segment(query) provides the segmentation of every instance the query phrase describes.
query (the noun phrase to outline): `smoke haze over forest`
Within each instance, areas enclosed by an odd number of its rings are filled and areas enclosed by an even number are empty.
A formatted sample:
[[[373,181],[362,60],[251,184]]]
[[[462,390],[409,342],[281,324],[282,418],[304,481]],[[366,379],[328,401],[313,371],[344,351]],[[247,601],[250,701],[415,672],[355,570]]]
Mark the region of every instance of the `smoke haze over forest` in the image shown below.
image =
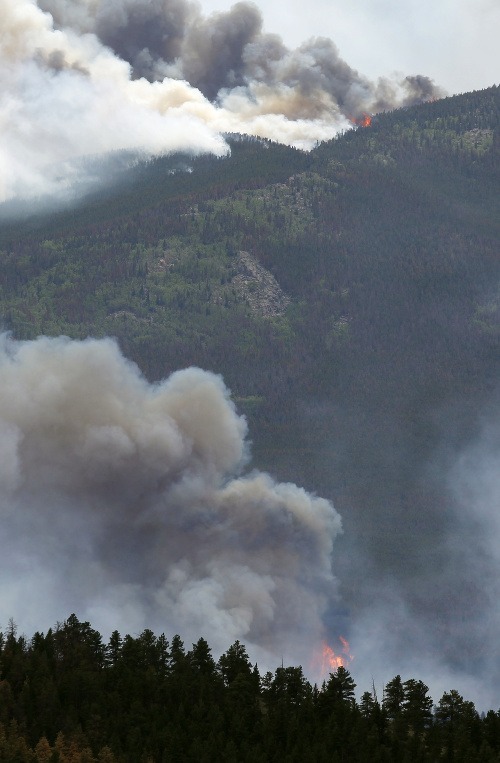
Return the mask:
[[[343,60],[333,40],[317,36],[290,50],[277,34],[265,32],[259,8],[251,2],[238,2],[227,11],[206,16],[190,0],[80,0],[69,2],[62,0],[1,0],[2,26],[0,33],[1,94],[0,99],[0,199],[51,194],[65,196],[85,189],[107,173],[99,165],[104,154],[125,151],[147,156],[175,151],[227,153],[223,133],[249,133],[306,149],[348,127],[359,114],[419,103],[442,94],[427,76],[412,73],[395,79],[370,80]]]
[[[318,657],[325,641],[340,652],[339,635],[348,634],[354,658],[351,670],[361,685],[368,686],[371,675],[379,687],[398,671],[424,678],[435,695],[455,686],[483,708],[495,706],[496,648],[500,529],[495,510],[500,499],[498,478],[499,422],[493,417],[458,457],[434,460],[435,475],[414,462],[412,480],[426,480],[431,501],[433,486],[447,484],[449,507],[428,502],[426,515],[420,517],[410,510],[402,517],[398,503],[379,505],[376,495],[366,499],[367,516],[347,510],[345,540],[341,535],[341,518],[330,502],[257,471],[248,471],[249,452],[245,419],[238,415],[221,378],[193,367],[176,373],[161,383],[151,385],[121,353],[114,341],[46,338],[21,343],[3,334],[0,355],[0,490],[2,499],[1,594],[3,618],[13,615],[27,633],[53,625],[75,609],[105,634],[115,629],[137,633],[145,628],[181,634],[190,644],[202,634],[219,653],[237,638],[247,643],[251,656],[264,671],[282,657],[303,667],[313,681],[323,678]],[[381,427],[381,462],[389,456]]]
[[[263,668],[282,658],[308,666],[323,638],[349,637],[355,657],[351,672],[365,688],[373,675],[378,687],[399,671],[431,681],[433,696],[454,686],[483,707],[499,706],[497,653],[500,526],[497,519],[500,424],[490,376],[499,300],[493,252],[495,230],[486,180],[493,184],[492,124],[468,124],[466,113],[403,129],[355,159],[339,184],[335,155],[316,153],[315,178],[305,177],[245,200],[246,236],[266,245],[267,267],[294,287],[287,257],[271,259],[275,219],[301,219],[290,231],[295,267],[305,277],[292,296],[295,338],[319,316],[326,333],[299,350],[328,371],[345,397],[322,400],[316,390],[300,399],[304,437],[314,443],[315,429],[329,432],[304,482],[323,495],[348,497],[343,505],[251,470],[248,430],[220,377],[191,367],[151,385],[110,340],[39,339],[22,343],[4,334],[0,350],[0,482],[3,535],[1,561],[2,627],[11,614],[26,632],[51,625],[75,611],[102,631],[179,631],[187,641],[205,636],[216,651],[241,638]],[[0,200],[72,199],[138,158],[180,152],[226,156],[228,133],[248,133],[307,149],[347,128],[363,114],[432,101],[443,92],[425,73],[371,79],[346,61],[332,39],[315,36],[294,46],[266,29],[258,5],[244,1],[210,15],[188,0],[0,0]],[[41,296],[49,260],[64,271],[70,308],[79,300],[80,272],[71,259],[83,251],[95,274],[102,249],[142,281],[133,296],[139,317],[122,309],[119,274],[102,298],[107,312],[99,328],[126,313],[138,334],[157,328],[176,294],[165,286],[174,248],[163,225],[168,198],[160,214],[132,220],[130,237],[120,250],[120,225],[98,232],[91,248],[41,241],[37,261],[20,275],[12,313],[29,324],[32,295]],[[235,224],[217,252],[221,261],[239,246],[240,199],[201,212],[209,241],[217,241],[219,219]],[[457,194],[437,165],[438,180],[428,193],[425,184],[441,147],[448,171],[459,155]],[[149,306],[149,294],[164,276],[165,301]],[[14,295],[20,247],[7,255]],[[310,242],[322,226],[324,248],[318,257]],[[423,154],[435,133],[442,142],[431,156]],[[146,272],[161,245],[165,262]],[[194,247],[204,264],[208,249],[197,240]],[[405,170],[399,152],[417,159]],[[352,368],[341,360],[346,346],[351,352]],[[60,321],[48,301],[47,320]],[[173,220],[180,232],[188,215]],[[151,236],[143,245],[141,224]]]
[[[74,608],[103,628],[139,631],[147,627],[179,633],[195,642],[203,632],[221,652],[235,639],[244,639],[260,659],[272,665],[284,651],[299,662],[308,659],[312,644],[319,648],[324,635],[323,614],[336,598],[336,584],[331,567],[332,544],[341,529],[339,516],[330,503],[291,484],[279,484],[261,472],[242,473],[247,457],[246,422],[238,416],[220,377],[194,368],[180,371],[158,385],[150,385],[110,340],[40,339],[22,344],[3,334],[0,355],[0,483],[2,522],[0,589],[3,612],[15,612],[24,629],[48,628]]]

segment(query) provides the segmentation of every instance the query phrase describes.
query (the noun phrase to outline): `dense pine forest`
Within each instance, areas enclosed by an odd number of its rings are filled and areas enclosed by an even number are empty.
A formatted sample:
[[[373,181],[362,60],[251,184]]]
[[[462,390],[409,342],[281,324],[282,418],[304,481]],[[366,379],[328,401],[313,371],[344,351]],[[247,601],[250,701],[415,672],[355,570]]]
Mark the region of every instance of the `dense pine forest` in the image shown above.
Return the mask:
[[[30,640],[18,635],[12,621],[0,640],[0,760],[10,763],[154,763],[185,761],[238,763],[268,761],[301,761],[418,762],[453,761],[465,763],[491,763],[500,759],[500,711],[479,715],[474,706],[455,690],[446,691],[435,706],[423,681],[398,675],[386,684],[380,701],[373,686],[356,698],[356,685],[350,671],[341,665],[318,686],[310,684],[300,667],[278,666],[273,673],[260,674],[257,665],[252,666],[244,645],[236,640],[216,662],[207,641],[201,637],[188,651],[177,634],[170,641],[147,630],[134,637],[113,632],[106,644],[90,624],[73,615],[46,633],[36,633]]]

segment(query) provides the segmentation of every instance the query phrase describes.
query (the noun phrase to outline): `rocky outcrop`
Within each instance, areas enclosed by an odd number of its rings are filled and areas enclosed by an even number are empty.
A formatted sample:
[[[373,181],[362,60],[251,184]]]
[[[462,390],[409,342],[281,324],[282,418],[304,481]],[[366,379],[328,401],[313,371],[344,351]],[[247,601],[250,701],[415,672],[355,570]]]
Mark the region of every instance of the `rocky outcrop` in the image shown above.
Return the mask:
[[[235,265],[236,273],[232,280],[232,284],[237,292],[249,305],[253,313],[262,317],[273,317],[283,314],[290,302],[290,298],[282,289],[272,273],[260,264],[256,257],[247,252],[242,251],[238,254]]]

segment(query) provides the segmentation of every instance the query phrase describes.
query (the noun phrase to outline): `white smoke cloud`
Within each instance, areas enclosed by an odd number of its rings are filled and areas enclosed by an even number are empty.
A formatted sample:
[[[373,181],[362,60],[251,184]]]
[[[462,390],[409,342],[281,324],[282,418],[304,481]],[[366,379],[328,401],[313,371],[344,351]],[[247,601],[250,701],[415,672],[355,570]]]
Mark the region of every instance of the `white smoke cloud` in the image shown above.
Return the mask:
[[[51,16],[26,0],[1,0],[2,27],[0,33],[0,84],[2,88],[0,99],[0,199],[35,196],[44,193],[65,194],[82,175],[82,158],[90,156],[99,157],[111,151],[134,150],[150,155],[174,150],[209,151],[220,155],[226,151],[224,141],[203,116],[203,109],[213,112],[213,108],[198,91],[181,82],[170,80],[160,83],[130,80],[130,65],[117,57],[91,34],[77,35],[69,30],[61,31],[53,29]]]
[[[99,163],[108,152],[126,151],[148,156],[177,151],[222,155],[228,150],[221,134],[231,132],[258,135],[307,149],[350,125],[349,114],[413,102],[436,93],[431,83],[424,78],[405,80],[402,88],[396,83],[372,83],[345,64],[332,41],[318,38],[290,52],[277,35],[263,34],[260,12],[252,3],[239,2],[228,11],[204,18],[195,5],[183,0],[73,0],[0,0],[0,200],[49,194],[64,197],[84,190],[101,175]]]
[[[215,650],[223,650],[236,638],[242,639],[256,655],[273,665],[282,656],[304,662],[323,636],[323,615],[337,594],[331,565],[333,540],[340,531],[340,518],[330,503],[291,484],[278,484],[264,473],[242,473],[248,458],[245,419],[238,415],[221,378],[195,368],[179,371],[160,384],[150,385],[135,366],[126,360],[112,340],[73,341],[65,338],[18,342],[4,335],[0,347],[0,506],[2,525],[0,564],[0,623],[12,616],[27,633],[46,628],[75,611],[105,633],[115,628],[133,633],[147,627],[195,640],[203,634]]]

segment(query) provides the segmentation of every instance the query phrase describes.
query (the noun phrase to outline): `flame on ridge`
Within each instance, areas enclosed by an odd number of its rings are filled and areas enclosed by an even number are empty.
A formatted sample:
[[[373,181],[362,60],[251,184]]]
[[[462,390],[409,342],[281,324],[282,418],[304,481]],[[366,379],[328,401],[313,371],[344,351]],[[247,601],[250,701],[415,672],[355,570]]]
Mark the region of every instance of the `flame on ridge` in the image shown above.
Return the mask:
[[[350,121],[357,126],[366,128],[371,126],[372,120],[372,116],[367,113],[363,113],[361,117],[349,117]]]
[[[354,658],[350,651],[350,646],[348,641],[340,635],[339,640],[341,647],[337,652],[325,641],[322,642],[321,649],[317,651],[312,660],[312,666],[313,670],[318,676],[320,680],[326,679],[330,673],[334,673],[339,667],[348,667]]]

